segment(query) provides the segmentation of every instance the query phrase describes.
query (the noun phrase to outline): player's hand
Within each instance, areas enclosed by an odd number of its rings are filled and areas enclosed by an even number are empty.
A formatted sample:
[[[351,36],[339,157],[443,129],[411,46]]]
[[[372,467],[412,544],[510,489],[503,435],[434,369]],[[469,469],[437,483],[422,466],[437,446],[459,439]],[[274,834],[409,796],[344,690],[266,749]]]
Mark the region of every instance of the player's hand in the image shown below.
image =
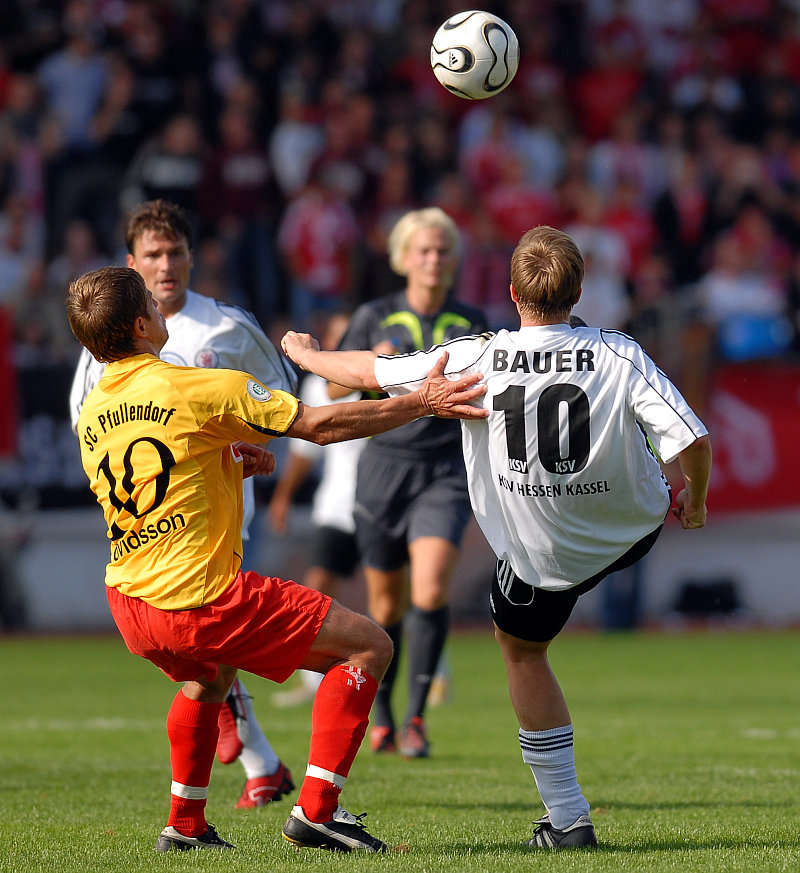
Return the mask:
[[[244,442],[238,442],[233,445],[243,457],[243,479],[256,475],[270,476],[275,470],[276,466],[276,460],[274,454],[261,446]]]
[[[676,497],[676,505],[672,510],[673,515],[679,520],[683,529],[698,529],[706,525],[707,511],[705,504],[697,507],[687,502],[687,490],[683,489]]]
[[[379,355],[391,355],[396,354],[397,350],[396,345],[390,340],[386,339],[382,340],[372,347],[372,351]]]
[[[445,350],[430,372],[427,378],[419,390],[423,402],[432,414],[442,418],[473,419],[482,419],[488,417],[489,411],[479,406],[475,406],[470,403],[485,394],[488,387],[484,384],[477,384],[483,377],[483,373],[476,373],[453,380],[446,378],[444,372],[449,355]]]
[[[300,333],[293,331],[288,331],[281,340],[281,346],[285,354],[295,363],[303,369],[306,369],[299,359],[305,350],[319,351],[320,347],[319,342],[310,335],[306,333]]]
[[[267,514],[272,528],[275,533],[281,536],[287,533],[290,505],[290,501],[281,496],[275,491],[267,507]]]

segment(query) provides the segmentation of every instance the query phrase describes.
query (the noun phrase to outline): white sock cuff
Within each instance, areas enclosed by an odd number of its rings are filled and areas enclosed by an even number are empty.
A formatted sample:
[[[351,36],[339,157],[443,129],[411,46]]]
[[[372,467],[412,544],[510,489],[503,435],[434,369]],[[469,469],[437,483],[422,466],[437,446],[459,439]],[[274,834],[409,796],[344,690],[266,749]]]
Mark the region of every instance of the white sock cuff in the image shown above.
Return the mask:
[[[209,791],[209,787],[189,786],[172,780],[171,787],[171,794],[182,798],[195,800],[202,799],[208,799]]]
[[[347,777],[342,776],[335,773],[312,764],[308,764],[306,771],[306,775],[315,778],[327,781],[335,785],[340,789],[343,789],[346,782]]]
[[[519,741],[522,753],[523,761],[530,763],[535,760],[540,760],[554,758],[560,756],[565,749],[572,749],[574,743],[573,736],[573,725],[568,725],[543,731],[526,731],[519,728]]]

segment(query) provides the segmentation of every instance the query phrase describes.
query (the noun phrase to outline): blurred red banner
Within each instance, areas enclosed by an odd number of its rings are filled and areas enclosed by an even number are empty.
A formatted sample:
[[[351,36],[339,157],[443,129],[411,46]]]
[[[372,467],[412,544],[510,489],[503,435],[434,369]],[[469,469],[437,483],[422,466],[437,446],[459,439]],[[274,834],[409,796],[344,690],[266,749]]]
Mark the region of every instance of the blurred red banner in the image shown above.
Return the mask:
[[[709,511],[743,512],[800,506],[800,365],[773,362],[723,366],[715,375],[708,412],[702,416],[711,436],[713,451],[713,470],[708,501]]]

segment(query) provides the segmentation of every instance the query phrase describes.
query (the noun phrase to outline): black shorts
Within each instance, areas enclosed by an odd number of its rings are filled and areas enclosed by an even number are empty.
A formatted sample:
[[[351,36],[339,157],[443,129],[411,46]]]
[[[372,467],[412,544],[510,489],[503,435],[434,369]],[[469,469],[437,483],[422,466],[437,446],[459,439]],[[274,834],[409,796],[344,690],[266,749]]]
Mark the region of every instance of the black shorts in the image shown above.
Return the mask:
[[[580,596],[595,588],[605,577],[612,573],[630,566],[645,556],[654,545],[664,524],[638,542],[607,568],[568,590],[554,591],[534,587],[517,577],[506,560],[498,560],[491,587],[490,604],[493,621],[499,629],[516,638],[534,642],[545,642],[553,639],[565,626]]]
[[[368,445],[359,458],[355,506],[356,536],[363,563],[367,566],[386,571],[396,570],[408,563],[408,543],[424,536],[441,537],[459,547],[471,515],[465,467],[460,453],[426,460],[400,458],[380,451],[372,451]]]
[[[323,525],[317,528],[312,539],[309,552],[309,566],[322,568],[330,572],[343,577],[351,577],[359,564],[359,554],[356,542],[355,534],[330,526]]]

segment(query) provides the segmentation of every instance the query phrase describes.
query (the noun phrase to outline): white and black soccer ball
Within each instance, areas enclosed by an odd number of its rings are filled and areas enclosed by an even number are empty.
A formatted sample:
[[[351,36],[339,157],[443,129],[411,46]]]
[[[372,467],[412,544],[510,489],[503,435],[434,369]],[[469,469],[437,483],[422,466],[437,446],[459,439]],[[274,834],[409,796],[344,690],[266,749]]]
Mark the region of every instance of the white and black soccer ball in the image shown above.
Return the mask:
[[[519,61],[519,44],[513,29],[504,21],[492,13],[473,10],[458,13],[452,16],[439,27],[433,38],[430,55],[432,69],[437,79],[448,91],[462,98],[474,100],[491,97],[506,88],[517,72]]]

